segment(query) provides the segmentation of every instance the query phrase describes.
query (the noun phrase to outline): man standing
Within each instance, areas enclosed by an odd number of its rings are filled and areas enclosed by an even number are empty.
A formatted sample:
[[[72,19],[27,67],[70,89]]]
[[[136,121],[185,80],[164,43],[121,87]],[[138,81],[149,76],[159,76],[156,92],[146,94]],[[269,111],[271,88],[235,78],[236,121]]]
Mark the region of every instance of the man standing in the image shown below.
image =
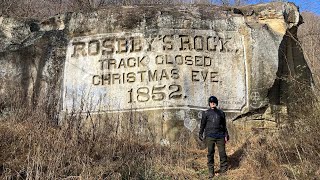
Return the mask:
[[[218,104],[218,100],[214,95],[208,98],[208,103],[210,107],[209,109],[203,112],[201,122],[199,136],[199,138],[202,142],[204,139],[203,133],[206,139],[208,148],[208,152],[207,156],[208,160],[207,162],[209,173],[209,178],[213,178],[214,174],[214,160],[215,144],[217,144],[220,160],[220,168],[219,173],[221,174],[226,172],[228,167],[227,157],[225,149],[225,144],[229,139],[229,137],[226,125],[225,113],[221,110],[217,108]]]

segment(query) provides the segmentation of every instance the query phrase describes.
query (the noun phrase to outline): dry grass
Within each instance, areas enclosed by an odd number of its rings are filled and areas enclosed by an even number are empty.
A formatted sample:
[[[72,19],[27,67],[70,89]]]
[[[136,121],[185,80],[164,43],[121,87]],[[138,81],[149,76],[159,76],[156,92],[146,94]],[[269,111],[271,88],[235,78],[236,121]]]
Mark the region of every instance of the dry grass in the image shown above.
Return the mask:
[[[239,167],[238,169],[230,174],[230,177],[236,177],[239,179],[319,179],[320,175],[320,130],[320,104],[316,101],[308,101],[310,96],[300,94],[300,97],[296,101],[300,103],[293,103],[293,107],[290,109],[295,109],[281,126],[276,133],[272,132],[264,131],[257,133],[249,133],[246,139],[241,146],[237,148],[238,154],[240,150],[242,155]]]
[[[168,147],[164,147],[144,137],[133,137],[129,135],[133,131],[119,135],[109,130],[92,132],[93,131],[81,131],[75,122],[62,126],[56,126],[47,122],[42,113],[23,114],[23,113],[3,118],[0,124],[0,145],[1,151],[0,160],[1,164],[0,179],[7,179],[135,179],[203,179],[207,176],[205,151],[196,149],[185,141],[177,143]],[[317,131],[320,123],[309,118],[300,120],[295,127],[287,127],[272,135],[267,133],[251,134],[246,138],[238,137],[237,141],[233,140],[227,145],[230,164],[230,170],[224,178],[231,179],[308,179],[316,178],[319,174],[319,131]],[[16,118],[24,114],[25,119]],[[218,167],[218,157],[216,156],[216,164]]]
[[[23,108],[11,107],[12,111],[8,114],[0,114],[0,178],[3,179],[199,179],[204,174],[198,172],[205,168],[205,164],[197,161],[198,157],[205,157],[204,151],[192,150],[194,147],[189,140],[191,135],[187,130],[182,132],[178,142],[167,146],[162,146],[157,143],[152,135],[152,128],[146,128],[150,134],[139,133],[140,128],[136,119],[131,119],[128,125],[121,127],[121,133],[118,131],[119,119],[110,119],[105,116],[101,116],[99,121],[91,122],[92,127],[84,126],[84,120],[85,116],[74,115],[69,117],[62,126],[56,126],[41,108],[35,109],[27,106]]]

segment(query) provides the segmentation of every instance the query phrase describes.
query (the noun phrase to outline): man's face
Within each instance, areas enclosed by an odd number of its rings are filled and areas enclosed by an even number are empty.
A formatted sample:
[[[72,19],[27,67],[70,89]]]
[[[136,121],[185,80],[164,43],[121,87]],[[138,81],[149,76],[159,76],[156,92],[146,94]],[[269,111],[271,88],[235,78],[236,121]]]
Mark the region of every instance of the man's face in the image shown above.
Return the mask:
[[[210,102],[210,108],[215,108],[216,106],[217,105],[213,102]]]

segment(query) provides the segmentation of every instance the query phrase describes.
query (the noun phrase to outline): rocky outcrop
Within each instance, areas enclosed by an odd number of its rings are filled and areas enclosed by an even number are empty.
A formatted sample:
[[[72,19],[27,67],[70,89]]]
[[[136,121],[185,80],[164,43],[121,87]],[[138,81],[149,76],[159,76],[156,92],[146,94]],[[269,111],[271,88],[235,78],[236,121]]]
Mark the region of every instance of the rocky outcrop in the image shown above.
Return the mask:
[[[211,95],[218,96],[220,108],[226,111],[228,119],[233,120],[263,109],[269,109],[278,105],[285,105],[290,95],[287,82],[283,82],[281,78],[293,73],[310,84],[311,76],[301,51],[296,41],[296,29],[302,21],[297,7],[291,3],[271,3],[236,8],[201,5],[165,6],[114,6],[87,13],[75,12],[55,16],[41,22],[33,20],[22,20],[0,17],[0,91],[4,104],[9,103],[13,95],[21,95],[23,102],[33,105],[44,103],[48,112],[52,117],[73,111],[96,113],[106,112],[111,115],[120,113],[123,117],[132,116],[146,120],[157,127],[164,137],[180,133],[178,127],[186,127],[192,131],[197,128],[197,123],[201,117],[201,111],[207,108],[207,98]]]

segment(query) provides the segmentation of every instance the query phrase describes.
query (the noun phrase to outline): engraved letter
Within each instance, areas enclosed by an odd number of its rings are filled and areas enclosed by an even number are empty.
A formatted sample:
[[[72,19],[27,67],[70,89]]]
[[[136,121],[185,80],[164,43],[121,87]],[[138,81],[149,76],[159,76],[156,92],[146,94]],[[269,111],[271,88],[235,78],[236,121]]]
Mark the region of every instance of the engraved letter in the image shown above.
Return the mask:
[[[192,81],[199,81],[199,79],[197,79],[197,76],[199,72],[200,71],[196,71],[192,70]]]
[[[122,57],[119,63],[118,68],[119,69],[120,69],[122,65],[123,68],[127,68],[126,67],[125,59],[123,58]]]
[[[100,52],[100,41],[98,40],[93,40],[89,42],[88,49],[88,54],[94,56],[99,54]]]
[[[131,39],[132,44],[132,48],[131,48],[130,52],[138,52],[142,50],[142,45],[140,37],[135,37]]]
[[[127,81],[128,83],[132,83],[135,82],[136,79],[135,74],[134,72],[129,72],[127,75]]]
[[[144,74],[147,72],[145,71],[138,71],[137,74],[140,74],[140,82],[143,82],[144,80]]]
[[[100,76],[98,75],[94,75],[92,79],[92,84],[95,85],[100,85],[101,80],[100,82]]]
[[[211,82],[219,82],[218,79],[218,72],[212,72],[210,73],[211,77]]]
[[[195,56],[195,66],[203,66],[204,64],[203,60],[203,56]]]
[[[111,69],[111,67],[109,66],[113,65],[113,68],[116,69],[116,60],[114,59],[109,59],[107,60],[108,62],[108,69]]]
[[[150,37],[144,40],[146,40],[146,44],[148,45],[147,51],[151,51],[152,49],[152,45],[155,40],[155,38],[158,36],[156,35],[151,36],[153,37],[149,36]]]
[[[166,69],[162,69],[161,76],[160,75],[160,80],[161,82],[162,78],[166,78],[168,80],[169,79]]]
[[[167,64],[173,64],[174,63],[173,59],[171,55],[165,55],[166,63]]]
[[[201,51],[205,48],[203,48],[204,44],[203,41],[204,43],[204,38],[201,36],[195,36],[194,39],[194,49],[197,51]]]
[[[157,55],[155,59],[156,59],[156,64],[164,64],[164,62],[163,55]]]
[[[114,74],[112,74],[112,84],[115,84],[115,80],[120,80],[118,81],[120,85],[121,83],[121,81],[120,74],[116,73]]]
[[[118,41],[118,46],[117,53],[124,53],[128,51],[127,42],[128,41],[124,38],[119,38],[117,39]]]
[[[140,67],[140,63],[142,66],[146,66],[149,62],[149,56],[143,56],[142,58],[138,57],[138,67]]]
[[[211,58],[206,56],[204,58],[204,66],[205,66],[208,67],[206,66],[211,66]]]
[[[180,55],[176,55],[175,58],[175,63],[178,65],[182,65],[183,63],[183,57]]]
[[[179,79],[179,69],[172,69],[171,72],[171,78],[174,79]]]
[[[220,50],[222,45],[221,44],[221,40],[220,42],[219,37],[215,37],[209,36],[207,39],[207,50],[210,51],[216,51],[217,49]]]
[[[103,42],[102,44],[103,48],[106,48],[102,50],[102,55],[110,54],[114,53],[114,38],[106,38]]]
[[[191,56],[185,56],[185,64],[188,65],[193,65],[193,61]]]
[[[179,35],[180,41],[181,42],[180,45],[180,51],[185,50],[191,50],[191,44],[189,38],[189,36],[187,35]]]
[[[208,71],[201,71],[201,75],[202,75],[204,81],[206,81],[208,75]]]
[[[149,70],[148,73],[149,81],[158,81],[157,71],[156,69],[153,74],[152,72],[153,71]]]
[[[101,80],[102,78],[102,83],[100,84],[104,85],[106,80],[107,82],[107,84],[110,85],[111,79],[110,75],[111,77],[110,73],[100,76],[102,77]]]
[[[221,40],[223,40],[222,43],[223,41],[222,46],[222,47],[220,51],[223,52],[229,52],[233,50],[230,48],[233,48],[229,46],[232,46],[229,44],[232,44],[228,41],[232,38],[226,38]]]
[[[85,47],[86,43],[84,42],[73,42],[72,44],[74,47],[74,51],[72,55],[70,56],[73,57],[79,57],[79,55],[84,56],[86,56],[87,55],[85,49]]]
[[[99,60],[97,61],[100,62],[101,66],[100,65],[101,70],[104,70],[105,66],[104,68],[104,63],[108,60],[104,59]]]
[[[136,59],[133,57],[131,57],[127,59],[127,66],[130,67],[135,67],[136,65]]]
[[[165,35],[163,38],[163,50],[172,50],[173,48],[173,35]]]

